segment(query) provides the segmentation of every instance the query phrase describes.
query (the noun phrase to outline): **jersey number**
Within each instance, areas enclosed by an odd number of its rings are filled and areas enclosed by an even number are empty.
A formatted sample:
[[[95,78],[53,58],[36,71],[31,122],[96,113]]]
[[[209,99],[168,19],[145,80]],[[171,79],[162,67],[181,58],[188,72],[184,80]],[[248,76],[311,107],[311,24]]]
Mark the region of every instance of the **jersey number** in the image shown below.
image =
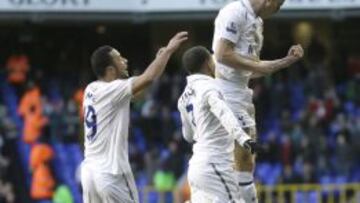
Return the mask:
[[[193,104],[189,104],[186,106],[186,110],[188,114],[189,113],[191,118],[191,122],[195,127],[196,125],[194,115],[194,109]]]
[[[86,111],[85,124],[88,129],[89,127],[89,131],[86,136],[89,141],[93,141],[94,138],[97,132],[97,118],[95,108],[94,110],[93,106],[89,105],[88,107],[87,105]]]

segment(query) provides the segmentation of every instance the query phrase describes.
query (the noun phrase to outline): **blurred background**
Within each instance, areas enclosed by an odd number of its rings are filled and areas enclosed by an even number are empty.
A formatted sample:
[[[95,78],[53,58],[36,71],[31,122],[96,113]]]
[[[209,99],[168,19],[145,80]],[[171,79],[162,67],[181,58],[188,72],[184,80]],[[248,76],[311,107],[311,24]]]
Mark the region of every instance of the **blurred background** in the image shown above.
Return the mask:
[[[182,30],[189,30],[190,38],[187,44],[173,56],[164,75],[139,99],[132,104],[129,144],[129,155],[139,190],[141,202],[146,203],[183,202],[190,196],[186,178],[187,161],[191,155],[191,146],[182,139],[180,117],[176,108],[177,100],[185,85],[185,73],[180,64],[181,55],[186,49],[196,45],[203,45],[211,49],[213,22],[218,10],[232,0],[0,0],[0,203],[82,203],[79,173],[79,167],[83,157],[83,119],[81,106],[84,87],[95,78],[90,68],[89,59],[93,49],[106,44],[116,48],[128,59],[132,75],[140,74],[153,59],[158,48],[165,45],[173,34]],[[285,56],[290,45],[300,43],[305,49],[305,59],[287,69],[268,77],[252,81],[259,139],[266,147],[266,151],[258,156],[255,174],[259,189],[260,202],[299,203],[347,202],[360,203],[360,23],[360,0],[287,0],[280,13],[265,22],[264,34],[265,38],[262,59],[273,59]]]

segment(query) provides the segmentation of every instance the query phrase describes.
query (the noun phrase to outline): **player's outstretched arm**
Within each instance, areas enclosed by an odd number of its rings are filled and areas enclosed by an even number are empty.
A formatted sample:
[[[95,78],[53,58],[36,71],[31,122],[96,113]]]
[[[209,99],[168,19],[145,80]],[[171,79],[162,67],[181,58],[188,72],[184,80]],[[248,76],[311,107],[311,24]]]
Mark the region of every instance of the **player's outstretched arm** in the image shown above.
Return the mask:
[[[213,93],[208,94],[207,100],[210,107],[210,111],[219,119],[222,125],[230,135],[232,135],[235,140],[242,146],[253,154],[254,153],[263,151],[262,150],[262,148],[255,140],[251,139],[249,135],[245,133],[241,127],[238,120],[235,116],[231,110],[227,105],[222,98],[221,94],[215,91],[211,92]]]
[[[218,43],[215,52],[215,56],[217,61],[235,69],[241,69],[250,71],[255,72],[256,76],[260,76],[270,74],[279,70],[283,68],[287,67],[301,59],[303,56],[303,50],[300,45],[296,45],[290,48],[288,55],[285,57],[280,59],[269,61],[254,60],[244,56],[242,56],[235,51],[235,44],[230,41],[225,39],[221,39]]]
[[[219,92],[215,91],[210,91],[207,95],[206,99],[210,107],[210,111],[217,117],[222,125],[230,135],[232,135],[237,142],[242,146],[243,146],[246,141],[251,139],[250,136],[245,133],[241,127],[238,120],[235,116],[222,98],[221,94]]]
[[[132,86],[132,92],[134,96],[136,94],[147,87],[160,76],[161,76],[171,56],[180,46],[183,42],[187,40],[188,36],[188,32],[179,32],[171,39],[166,47],[160,49],[156,56],[154,60],[142,74],[134,79]]]

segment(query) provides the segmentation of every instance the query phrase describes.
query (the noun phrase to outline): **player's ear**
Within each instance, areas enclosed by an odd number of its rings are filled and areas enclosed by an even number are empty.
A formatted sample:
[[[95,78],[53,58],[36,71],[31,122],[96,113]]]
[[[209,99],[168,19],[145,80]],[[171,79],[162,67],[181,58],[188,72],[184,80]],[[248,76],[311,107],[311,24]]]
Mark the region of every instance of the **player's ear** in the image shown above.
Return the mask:
[[[214,64],[212,60],[212,58],[208,58],[210,59],[206,60],[205,64],[204,62],[202,69],[203,67],[203,70],[207,70],[205,71],[210,74],[212,76],[214,76]]]
[[[270,7],[273,2],[277,0],[264,0],[265,2],[265,6],[266,8]]]

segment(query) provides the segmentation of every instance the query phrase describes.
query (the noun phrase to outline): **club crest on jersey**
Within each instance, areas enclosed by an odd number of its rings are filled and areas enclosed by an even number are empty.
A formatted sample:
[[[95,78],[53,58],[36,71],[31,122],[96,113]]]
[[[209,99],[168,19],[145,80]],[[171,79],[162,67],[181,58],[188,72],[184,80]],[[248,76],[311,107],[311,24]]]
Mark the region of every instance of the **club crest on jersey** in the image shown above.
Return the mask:
[[[93,102],[97,101],[96,100],[95,96],[93,96],[95,95],[90,92],[89,91],[86,95],[86,99],[89,99]]]
[[[236,27],[234,22],[231,22],[229,26],[226,27],[226,31],[232,33],[232,34],[236,34],[237,32]]]

